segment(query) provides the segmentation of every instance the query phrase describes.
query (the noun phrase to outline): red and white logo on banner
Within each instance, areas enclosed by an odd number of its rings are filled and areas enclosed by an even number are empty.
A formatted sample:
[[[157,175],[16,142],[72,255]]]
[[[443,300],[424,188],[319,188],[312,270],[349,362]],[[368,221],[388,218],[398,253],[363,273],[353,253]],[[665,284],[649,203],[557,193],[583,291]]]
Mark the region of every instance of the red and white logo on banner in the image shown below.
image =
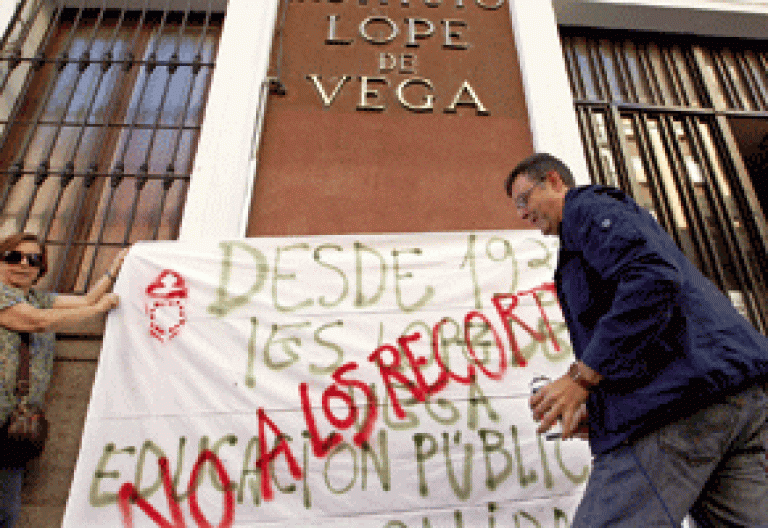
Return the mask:
[[[151,336],[161,342],[167,341],[179,334],[186,321],[186,306],[188,291],[184,278],[176,271],[165,269],[146,289],[146,294],[149,299],[145,306],[145,311],[149,318],[150,325],[149,332]]]

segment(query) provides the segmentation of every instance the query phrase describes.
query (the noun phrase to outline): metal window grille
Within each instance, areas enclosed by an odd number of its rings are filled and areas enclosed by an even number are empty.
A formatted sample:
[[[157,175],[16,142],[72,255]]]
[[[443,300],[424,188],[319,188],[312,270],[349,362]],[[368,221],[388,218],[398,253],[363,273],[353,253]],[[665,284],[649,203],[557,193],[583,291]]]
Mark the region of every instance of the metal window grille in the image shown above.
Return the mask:
[[[140,7],[110,8],[69,7],[46,0],[21,1],[12,22],[0,41],[0,234],[31,230],[47,245],[51,266],[42,284],[53,291],[83,292],[100,276],[120,249],[138,240],[167,240],[177,236],[219,39],[223,15],[211,11],[155,10]]]
[[[768,230],[763,209],[768,185],[760,171],[749,171],[738,139],[734,134],[734,120],[747,119],[768,129],[768,57],[765,46],[752,43],[752,48],[740,42],[624,32],[599,32],[582,28],[561,27],[561,39],[586,156],[593,181],[622,188],[648,209],[674,238],[689,258],[729,296],[732,301],[764,334],[768,329]],[[764,196],[762,206],[756,188]]]

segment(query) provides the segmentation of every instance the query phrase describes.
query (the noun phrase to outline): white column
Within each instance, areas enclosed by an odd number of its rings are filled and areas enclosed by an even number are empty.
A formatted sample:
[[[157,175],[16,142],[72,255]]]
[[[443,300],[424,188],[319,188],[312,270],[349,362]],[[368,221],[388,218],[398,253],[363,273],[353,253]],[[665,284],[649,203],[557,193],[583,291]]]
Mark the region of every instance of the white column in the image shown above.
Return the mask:
[[[18,4],[19,0],[14,1],[12,0],[6,0],[0,3],[0,37],[4,34],[11,21],[12,16]]]
[[[589,184],[590,179],[580,137],[572,95],[568,79],[560,41],[557,30],[557,22],[550,0],[510,0],[510,14],[522,76],[534,146],[536,152],[548,152],[563,160],[571,169],[578,184]]]
[[[240,238],[244,236],[256,163],[253,145],[257,144],[261,126],[256,127],[262,85],[266,77],[278,5],[278,0],[229,0],[216,67],[211,87],[180,231],[180,240]]]

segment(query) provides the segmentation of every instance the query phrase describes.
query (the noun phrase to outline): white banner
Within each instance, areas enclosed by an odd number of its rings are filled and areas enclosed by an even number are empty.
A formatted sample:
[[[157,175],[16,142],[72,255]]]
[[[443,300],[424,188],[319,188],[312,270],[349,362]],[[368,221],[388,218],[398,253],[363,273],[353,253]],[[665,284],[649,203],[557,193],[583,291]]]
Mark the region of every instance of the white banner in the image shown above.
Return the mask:
[[[360,528],[567,527],[589,472],[587,443],[538,438],[527,404],[530,382],[535,375],[560,376],[573,358],[552,283],[557,241],[527,232],[478,232],[247,239],[216,243],[142,243],[132,247],[115,288],[122,304],[109,318],[63,527],[319,526]]]

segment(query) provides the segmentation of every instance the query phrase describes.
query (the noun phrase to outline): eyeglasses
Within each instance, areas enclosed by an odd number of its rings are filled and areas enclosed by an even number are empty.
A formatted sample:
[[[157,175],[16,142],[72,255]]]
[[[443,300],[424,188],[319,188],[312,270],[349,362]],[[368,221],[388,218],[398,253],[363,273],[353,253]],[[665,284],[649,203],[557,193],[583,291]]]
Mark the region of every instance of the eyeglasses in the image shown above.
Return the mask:
[[[531,193],[535,188],[544,183],[544,181],[538,181],[527,190],[517,196],[515,200],[515,204],[518,210],[522,209],[527,208]]]
[[[12,250],[3,252],[1,260],[9,264],[19,264],[25,259],[29,266],[40,268],[43,264],[43,255],[40,253],[23,253],[17,250]]]

